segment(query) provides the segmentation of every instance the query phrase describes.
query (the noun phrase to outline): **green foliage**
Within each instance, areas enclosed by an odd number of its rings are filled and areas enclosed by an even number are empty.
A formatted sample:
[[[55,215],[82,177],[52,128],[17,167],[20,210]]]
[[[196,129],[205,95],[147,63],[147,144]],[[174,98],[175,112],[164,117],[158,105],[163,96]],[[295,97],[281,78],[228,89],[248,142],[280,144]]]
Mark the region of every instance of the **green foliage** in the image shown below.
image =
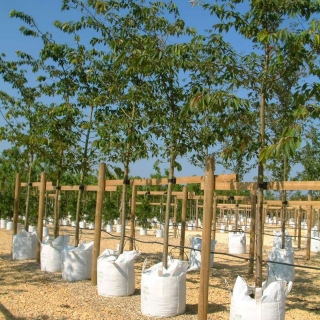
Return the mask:
[[[138,204],[136,207],[136,216],[139,222],[139,224],[142,228],[146,228],[150,227],[150,222],[149,224],[148,219],[152,218],[152,207],[150,204],[150,197],[147,195],[143,196],[138,198],[141,198],[136,201],[141,201],[141,204]]]

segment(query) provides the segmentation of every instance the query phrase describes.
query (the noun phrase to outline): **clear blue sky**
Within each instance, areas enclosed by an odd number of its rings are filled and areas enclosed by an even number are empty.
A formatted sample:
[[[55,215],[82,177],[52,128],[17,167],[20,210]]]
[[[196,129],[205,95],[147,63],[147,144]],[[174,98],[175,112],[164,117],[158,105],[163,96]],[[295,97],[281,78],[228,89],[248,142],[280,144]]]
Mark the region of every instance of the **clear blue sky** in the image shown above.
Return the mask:
[[[65,36],[52,26],[53,20],[67,21],[72,20],[75,14],[74,11],[66,12],[61,12],[60,8],[61,4],[61,0],[9,0],[1,2],[0,19],[0,27],[1,47],[0,52],[6,53],[8,59],[14,59],[16,50],[24,51],[36,55],[41,47],[41,40],[31,39],[22,35],[19,30],[20,26],[24,24],[18,19],[9,18],[10,11],[14,9],[18,11],[21,11],[34,17],[41,30],[57,33],[62,41],[66,41],[70,45],[70,38],[63,40]],[[188,0],[179,0],[179,9],[182,17],[190,27],[195,27],[201,33],[205,30],[211,27],[214,22],[212,17],[200,7],[191,7]],[[153,170],[154,160],[142,160],[131,166],[131,174],[143,177],[149,177]],[[179,160],[183,168],[183,172],[177,172],[175,176],[199,175],[203,175],[203,169],[194,167],[189,164],[186,158]],[[243,39],[231,34],[227,39],[236,47],[244,49]],[[251,173],[245,176],[245,181],[252,181],[254,176],[256,176],[256,168]],[[216,174],[227,173],[223,168],[217,166]],[[7,86],[0,81],[1,89],[6,91]],[[1,149],[9,147],[3,142],[1,142]],[[169,163],[164,163],[160,168],[167,168]],[[0,119],[0,126],[4,120]]]

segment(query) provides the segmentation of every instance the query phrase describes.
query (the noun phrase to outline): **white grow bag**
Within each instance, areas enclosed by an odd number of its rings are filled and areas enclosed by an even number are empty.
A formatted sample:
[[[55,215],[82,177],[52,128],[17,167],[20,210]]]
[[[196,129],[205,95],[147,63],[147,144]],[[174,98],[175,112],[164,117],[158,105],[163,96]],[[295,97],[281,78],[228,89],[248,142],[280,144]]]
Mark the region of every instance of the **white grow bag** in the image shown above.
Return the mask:
[[[311,249],[310,247],[311,252],[314,252],[319,253],[320,251],[320,237],[313,237],[311,240]]]
[[[233,290],[230,309],[230,320],[285,320],[285,306],[286,298],[292,287],[292,282],[289,282],[288,287],[285,281],[281,281],[273,282],[266,287],[264,282],[263,288],[256,288],[248,286],[242,278],[238,276]],[[250,297],[251,293],[255,293],[255,299]]]
[[[54,272],[62,271],[61,270],[61,252],[68,244],[70,237],[71,236],[59,236],[54,240],[50,239],[50,237],[48,237],[42,242],[41,247],[40,263],[41,267],[41,271]]]
[[[37,255],[37,244],[39,240],[37,235],[36,232],[30,233],[24,230],[20,230],[17,234],[13,236],[13,246],[12,251],[13,255],[13,259],[20,260],[29,260],[36,259]]]
[[[5,219],[0,219],[0,228],[2,228],[6,229],[7,224],[7,220]]]
[[[195,270],[200,269],[201,263],[201,251],[191,250],[190,251],[190,269]],[[201,235],[196,235],[189,238],[190,242],[190,247],[199,250],[203,249],[202,248],[202,240]],[[218,241],[214,240],[211,240],[211,248],[209,252],[214,252],[216,243]],[[212,253],[210,255],[210,268],[212,268],[214,263],[214,254]]]
[[[168,269],[163,269],[162,262],[157,264],[146,270],[145,271],[146,259],[143,268],[141,278],[141,311],[144,316],[165,317],[175,316],[184,312],[186,307],[186,273],[188,266],[188,261],[173,260],[169,259],[168,262]]]
[[[13,228],[13,221],[7,221],[6,230],[12,230]],[[17,229],[18,231],[20,230],[18,229]]]
[[[280,231],[274,231],[274,239],[273,246],[281,249],[282,245],[282,232]],[[292,248],[292,238],[286,230],[285,233],[285,248]]]
[[[65,247],[61,254],[61,258],[62,278],[67,281],[75,281],[82,280],[91,279],[92,259],[93,241],[87,244],[85,243],[80,244],[77,248],[70,246]]]
[[[282,280],[288,282],[294,282],[295,275],[295,271],[293,266],[286,265],[274,263],[268,263],[267,270],[267,276],[268,280],[267,281],[268,284],[275,281]],[[294,264],[294,253],[293,249],[285,248],[286,249],[281,249],[273,247],[270,253],[269,252],[268,260],[271,261],[292,264]]]
[[[124,252],[117,257],[117,251],[106,249],[99,257],[97,263],[97,284],[98,294],[102,296],[128,296],[133,294],[135,290],[135,280],[134,259],[140,254],[136,251],[128,251]]]
[[[246,234],[242,232],[230,232],[229,235],[229,253],[232,254],[242,254],[246,253]]]
[[[163,238],[164,234],[164,230],[160,229],[156,229],[155,231],[157,239],[158,238]]]

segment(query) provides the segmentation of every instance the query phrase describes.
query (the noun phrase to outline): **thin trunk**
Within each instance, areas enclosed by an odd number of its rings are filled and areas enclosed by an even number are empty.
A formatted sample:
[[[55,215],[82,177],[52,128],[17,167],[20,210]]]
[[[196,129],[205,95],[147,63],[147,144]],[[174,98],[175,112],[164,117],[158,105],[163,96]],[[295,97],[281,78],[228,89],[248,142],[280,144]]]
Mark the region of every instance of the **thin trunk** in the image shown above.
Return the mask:
[[[124,177],[122,190],[121,207],[121,215],[120,219],[121,227],[121,234],[120,243],[119,254],[123,253],[124,248],[125,236],[125,227],[127,211],[127,200],[126,202],[128,185],[130,184],[129,175],[129,163],[128,156],[124,163]]]
[[[80,209],[84,188],[84,179],[87,173],[88,153],[88,149],[90,137],[93,112],[94,109],[91,105],[89,120],[89,124],[85,139],[84,152],[83,150],[82,164],[80,180],[78,196],[77,201],[76,213],[75,242],[75,246],[78,246],[79,242],[79,227]]]
[[[30,202],[31,184],[31,179],[32,169],[33,157],[31,154],[30,162],[28,168],[28,184],[26,194],[26,202],[25,219],[25,230],[28,231],[29,223],[29,212]]]
[[[167,268],[168,253],[169,237],[169,223],[171,207],[172,192],[174,175],[174,170],[175,156],[172,152],[171,156],[169,172],[169,176],[167,194],[166,209],[164,225],[164,235],[163,256],[163,268]]]
[[[285,229],[286,211],[286,190],[283,190],[282,193],[282,201],[281,220],[281,233],[282,244],[281,248],[284,249],[285,247]],[[286,156],[284,156],[283,168],[283,172],[284,176],[283,177],[283,181],[286,181],[286,173],[287,167]]]
[[[257,233],[257,237],[256,260],[256,280],[255,284],[257,288],[262,288],[262,268],[263,264],[262,249],[262,227],[263,209],[264,193],[263,189],[264,175],[264,166],[262,161],[259,161],[258,166],[258,203],[258,208],[256,220]],[[260,151],[262,151],[265,146],[265,118],[266,98],[266,94],[267,90],[266,86],[267,76],[269,70],[270,48],[268,44],[266,44],[265,55],[264,78],[265,83],[262,83],[260,102]]]
[[[249,267],[248,274],[252,276],[254,269],[254,261],[253,261],[255,254],[255,244],[256,224],[256,213],[257,201],[257,197],[256,190],[252,190],[251,209],[251,213],[250,218],[251,216],[250,227],[250,239],[249,256],[252,260],[249,261]]]
[[[124,249],[125,235],[125,231],[127,212],[127,193],[128,185],[130,185],[129,174],[129,167],[131,155],[130,154],[130,150],[131,146],[130,143],[127,143],[125,156],[124,161],[124,176],[122,193],[121,204],[121,215],[120,219],[121,227],[121,231],[120,246],[119,251],[120,255],[122,253]],[[135,107],[134,105],[131,114],[131,125],[130,132],[128,132],[128,134],[132,134],[134,132],[135,128],[134,124],[135,114]]]
[[[60,210],[59,199],[61,192],[59,187],[60,185],[60,176],[61,174],[59,170],[58,174],[58,178],[56,182],[55,198],[54,209],[54,238],[57,238],[59,235],[59,228]]]
[[[85,175],[81,174],[80,181],[79,190],[77,199],[76,214],[76,218],[75,235],[75,246],[77,247],[79,244],[79,229],[80,211],[81,201],[83,194],[83,186],[84,176]]]

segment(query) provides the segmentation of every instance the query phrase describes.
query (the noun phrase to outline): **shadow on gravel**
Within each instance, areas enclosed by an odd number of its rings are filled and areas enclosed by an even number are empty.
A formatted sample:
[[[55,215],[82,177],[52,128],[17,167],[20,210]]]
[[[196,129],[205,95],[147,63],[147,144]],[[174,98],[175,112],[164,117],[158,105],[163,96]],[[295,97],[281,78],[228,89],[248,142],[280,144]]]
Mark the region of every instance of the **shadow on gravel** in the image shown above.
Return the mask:
[[[3,315],[5,319],[12,319],[27,320],[27,318],[23,317],[14,317],[10,311],[4,306],[3,306],[0,301],[0,316],[1,314]],[[44,319],[49,319],[47,318],[41,318]]]

